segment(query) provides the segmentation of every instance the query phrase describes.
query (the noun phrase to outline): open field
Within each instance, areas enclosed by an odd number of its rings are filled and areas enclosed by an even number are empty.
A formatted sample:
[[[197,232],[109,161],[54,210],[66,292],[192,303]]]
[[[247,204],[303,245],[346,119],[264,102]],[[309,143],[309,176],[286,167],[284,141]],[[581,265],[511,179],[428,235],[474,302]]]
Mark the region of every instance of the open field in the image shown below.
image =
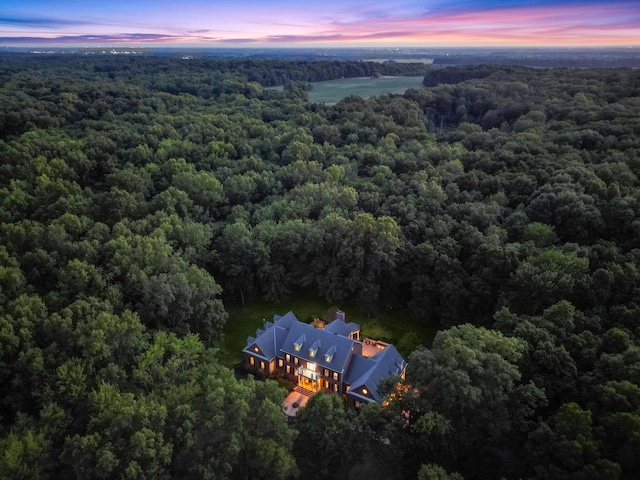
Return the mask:
[[[422,82],[425,76],[406,76],[371,78],[367,77],[349,78],[327,81],[313,83],[313,88],[309,93],[309,100],[313,103],[317,103],[334,104],[346,97],[350,95],[356,95],[366,98],[393,92],[402,92],[409,88],[422,88]]]
[[[324,103],[331,106],[344,98],[351,95],[356,95],[366,98],[393,92],[398,92],[400,93],[409,88],[423,88],[422,83],[424,75],[419,76],[388,76],[377,78],[364,77],[348,78],[318,82],[313,82],[313,88],[309,93],[309,101],[312,103]],[[269,89],[278,90],[282,90],[284,87],[269,87]]]
[[[246,344],[246,337],[255,335],[255,331],[263,326],[263,320],[272,321],[274,313],[282,315],[291,310],[302,322],[311,322],[315,317],[322,318],[327,311],[337,306],[320,299],[301,295],[290,300],[279,304],[263,301],[255,302],[243,309],[239,307],[227,307],[229,317],[225,329],[225,334],[221,354],[221,360],[227,367],[232,367],[242,360],[242,350]],[[374,317],[367,317],[356,306],[347,303],[338,305],[346,314],[347,321],[351,321],[360,324],[363,336],[391,342],[396,344],[405,333],[413,331],[422,342],[430,341],[435,335],[436,328],[426,326],[418,323],[411,319],[406,312],[396,311],[387,311]]]
[[[414,58],[400,59],[378,58],[373,58],[371,59],[367,59],[368,62],[383,63],[391,62],[401,64],[405,64],[420,63],[426,65],[431,65],[435,62],[433,58]]]

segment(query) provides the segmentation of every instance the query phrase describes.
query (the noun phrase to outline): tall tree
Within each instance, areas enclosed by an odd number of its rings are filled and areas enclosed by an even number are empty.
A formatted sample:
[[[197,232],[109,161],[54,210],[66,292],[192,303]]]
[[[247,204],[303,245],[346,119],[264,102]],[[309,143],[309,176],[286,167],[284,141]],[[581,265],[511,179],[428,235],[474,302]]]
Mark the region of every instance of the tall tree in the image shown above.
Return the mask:
[[[522,423],[533,412],[526,406],[534,406],[542,400],[542,392],[531,385],[522,385],[518,363],[522,357],[525,345],[521,339],[504,337],[501,333],[465,324],[437,333],[431,350],[419,349],[409,357],[410,378],[419,392],[421,409],[418,415],[433,412],[418,422],[418,428],[431,436],[431,453],[443,456],[439,463],[462,471],[465,476],[476,470],[475,462],[481,462],[485,468],[496,468],[485,461],[488,455],[495,456],[514,428]],[[438,420],[435,424],[429,419]]]
[[[296,427],[298,431],[299,444],[295,451],[296,459],[303,477],[313,479],[321,479],[337,475],[346,477],[353,459],[351,446],[353,434],[350,423],[350,414],[345,410],[341,397],[321,392],[312,397],[304,408],[298,412],[296,419]]]

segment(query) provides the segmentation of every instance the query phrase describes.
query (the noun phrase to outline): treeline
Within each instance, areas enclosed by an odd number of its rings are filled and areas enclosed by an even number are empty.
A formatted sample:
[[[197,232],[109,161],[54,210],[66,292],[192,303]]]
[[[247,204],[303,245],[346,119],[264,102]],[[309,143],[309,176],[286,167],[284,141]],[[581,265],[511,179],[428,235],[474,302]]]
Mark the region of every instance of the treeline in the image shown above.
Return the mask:
[[[424,87],[434,87],[440,84],[457,84],[469,80],[478,80],[486,78],[492,75],[515,73],[522,70],[521,68],[512,66],[499,67],[495,65],[468,65],[463,68],[447,66],[449,67],[436,68],[430,67],[427,71],[423,81]]]
[[[621,49],[592,48],[588,49],[570,49],[564,50],[555,48],[547,49],[526,49],[509,48],[505,49],[489,50],[476,49],[472,52],[465,52],[452,50],[446,55],[434,54],[433,65],[438,66],[468,66],[488,64],[496,66],[500,65],[507,66],[515,65],[533,68],[578,68],[582,69],[615,68],[638,68],[640,64],[640,59],[633,48]]]
[[[386,75],[422,75],[425,71],[425,66],[419,63],[382,63],[362,61],[358,62],[350,61],[332,61],[302,62],[263,60],[265,61],[242,62],[236,61],[229,64],[231,70],[239,72],[249,80],[259,83],[264,86],[277,86],[297,81],[312,82],[331,80],[342,78],[349,78],[370,76],[375,74]]]
[[[640,468],[636,454],[640,429],[639,260],[640,80],[634,70],[452,69],[431,88],[365,100],[352,96],[332,107],[309,103],[304,85],[292,84],[283,92],[269,91],[246,75],[253,67],[265,73],[290,66],[289,81],[322,66],[297,62],[200,62],[163,58],[36,58],[9,55],[0,66],[0,381],[0,477],[13,478],[323,478],[435,478],[501,478],[633,478]],[[355,299],[366,313],[401,307],[418,321],[443,327],[430,350],[417,350],[410,358],[407,384],[394,391],[390,405],[346,413],[337,397],[315,397],[294,426],[287,425],[280,410],[281,391],[270,382],[239,381],[215,359],[226,318],[222,301],[240,303],[265,298],[282,303],[301,290],[314,291],[334,303]],[[326,76],[335,75],[343,66],[326,63]]]

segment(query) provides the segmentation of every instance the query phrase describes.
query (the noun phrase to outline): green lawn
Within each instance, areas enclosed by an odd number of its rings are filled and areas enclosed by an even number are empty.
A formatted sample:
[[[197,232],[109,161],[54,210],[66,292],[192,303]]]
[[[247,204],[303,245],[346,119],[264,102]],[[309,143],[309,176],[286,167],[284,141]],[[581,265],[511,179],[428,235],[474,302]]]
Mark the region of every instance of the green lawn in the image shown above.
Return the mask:
[[[349,95],[356,95],[366,98],[393,92],[402,92],[406,89],[411,88],[423,88],[422,83],[424,76],[404,76],[390,77],[373,78],[367,77],[349,78],[318,82],[313,82],[313,88],[309,93],[309,101],[313,103],[324,103],[328,105],[333,105]],[[282,90],[284,87],[267,87],[276,90]]]
[[[424,76],[400,76],[394,77],[368,78],[370,77],[349,78],[327,81],[313,83],[313,88],[309,93],[309,100],[313,103],[317,103],[334,104],[346,97],[350,95],[356,95],[366,98],[393,92],[402,92],[409,88],[423,88],[422,83]]]
[[[367,317],[354,305],[348,303],[337,305],[328,303],[322,299],[301,295],[279,304],[264,301],[255,302],[243,309],[239,307],[227,307],[229,317],[225,329],[225,334],[221,354],[221,359],[226,366],[232,367],[243,359],[242,349],[246,346],[246,337],[255,335],[255,331],[263,326],[263,320],[272,321],[274,313],[282,315],[291,309],[300,321],[311,322],[315,317],[322,318],[330,308],[340,307],[346,314],[347,321],[355,322],[361,325],[363,336],[395,343],[407,332],[413,331],[422,342],[432,339],[436,332],[435,328],[418,324],[402,311],[388,311],[373,317]]]

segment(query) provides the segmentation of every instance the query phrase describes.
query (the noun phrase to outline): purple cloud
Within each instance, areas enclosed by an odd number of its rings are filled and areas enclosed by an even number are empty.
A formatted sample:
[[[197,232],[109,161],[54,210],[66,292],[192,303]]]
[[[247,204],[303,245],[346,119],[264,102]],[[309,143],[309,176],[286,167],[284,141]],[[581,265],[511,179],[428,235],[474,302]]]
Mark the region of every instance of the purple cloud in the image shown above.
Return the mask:
[[[380,32],[357,34],[351,34],[333,33],[309,35],[274,35],[265,37],[257,41],[280,43],[310,42],[327,41],[346,41],[371,40],[392,38],[411,37],[415,33],[411,31],[385,31]]]
[[[52,29],[57,29],[69,26],[90,25],[96,24],[93,22],[84,21],[80,20],[62,19],[39,17],[10,17],[0,16],[0,25],[4,25],[20,27],[36,27]]]
[[[14,37],[0,37],[0,43],[5,42],[28,44],[41,43],[63,43],[67,44],[88,43],[112,43],[141,42],[145,43],[152,42],[174,42],[184,40],[184,37],[164,34],[151,34],[133,33],[131,34],[122,34],[92,35],[88,34],[82,35],[71,35],[52,37],[36,37],[32,36]]]

